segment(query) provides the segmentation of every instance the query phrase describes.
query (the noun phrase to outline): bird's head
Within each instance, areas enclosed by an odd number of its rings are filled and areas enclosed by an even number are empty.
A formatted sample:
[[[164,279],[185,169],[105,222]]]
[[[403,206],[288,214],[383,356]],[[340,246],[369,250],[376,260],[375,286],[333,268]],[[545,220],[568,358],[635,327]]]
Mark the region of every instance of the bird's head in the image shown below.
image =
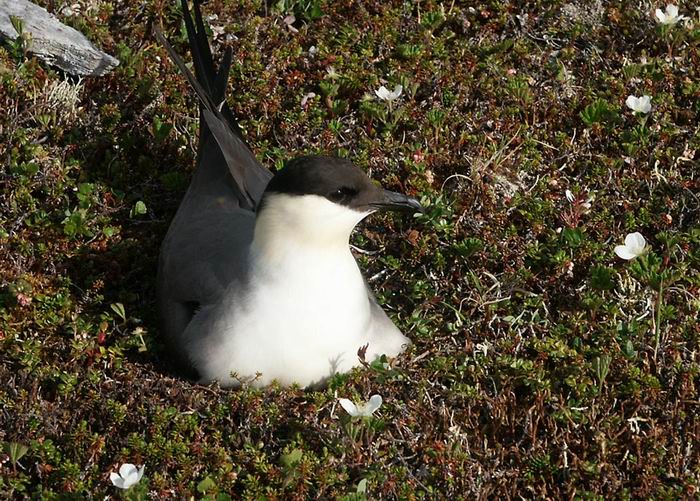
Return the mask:
[[[274,226],[276,231],[319,243],[323,241],[347,244],[348,238],[357,223],[373,212],[391,210],[422,212],[423,208],[418,201],[405,195],[384,189],[374,184],[362,170],[345,159],[320,156],[306,156],[292,160],[272,178],[266,188],[257,212],[256,235],[260,226],[267,228]]]

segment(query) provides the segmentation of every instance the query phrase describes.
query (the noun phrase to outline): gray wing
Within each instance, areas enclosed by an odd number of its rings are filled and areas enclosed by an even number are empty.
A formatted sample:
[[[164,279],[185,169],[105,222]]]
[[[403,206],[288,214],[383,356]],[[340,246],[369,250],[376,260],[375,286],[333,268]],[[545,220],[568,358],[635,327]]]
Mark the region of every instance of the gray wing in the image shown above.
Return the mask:
[[[200,104],[200,137],[195,174],[161,247],[157,285],[158,307],[161,321],[166,337],[177,353],[181,347],[181,335],[200,305],[214,303],[231,281],[242,278],[247,267],[246,258],[254,227],[254,211],[272,174],[260,165],[243,139],[237,120],[224,100],[231,60],[231,52],[227,50],[216,72],[197,0],[194,4],[195,21],[190,15],[186,0],[182,0],[183,14],[193,59],[194,75],[157,28],[153,29],[156,37],[165,48],[197,94]]]

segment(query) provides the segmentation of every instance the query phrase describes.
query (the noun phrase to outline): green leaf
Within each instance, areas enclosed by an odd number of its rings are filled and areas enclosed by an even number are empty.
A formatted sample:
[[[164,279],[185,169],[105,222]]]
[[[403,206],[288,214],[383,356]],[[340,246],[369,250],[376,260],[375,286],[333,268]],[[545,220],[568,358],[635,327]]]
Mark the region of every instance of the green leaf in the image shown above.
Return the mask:
[[[93,183],[81,183],[78,187],[77,197],[80,203],[80,208],[86,209],[90,207],[95,186]]]
[[[459,255],[463,257],[468,257],[474,254],[483,250],[484,246],[483,242],[477,238],[469,237],[458,243],[452,245],[453,250]]]
[[[144,202],[139,200],[136,203],[130,212],[130,217],[133,218],[136,216],[143,215],[147,213],[147,208]]]
[[[609,354],[604,354],[593,359],[593,368],[600,388],[602,388],[604,382],[609,372],[609,369],[612,358]]]
[[[121,303],[114,303],[110,305],[110,307],[125,323],[126,321],[126,315],[124,305]]]
[[[280,459],[281,464],[288,470],[294,469],[296,465],[300,462],[303,457],[303,452],[300,448],[295,448],[287,454],[282,455]]]
[[[22,444],[15,442],[6,442],[4,448],[5,452],[9,457],[14,466],[28,451],[28,447]]]
[[[412,59],[421,55],[422,49],[421,45],[409,44],[399,44],[396,48],[397,55],[402,59]]]
[[[13,27],[18,34],[20,36],[21,36],[23,32],[23,28],[24,24],[22,19],[19,17],[11,15],[10,18],[11,23]]]
[[[592,268],[590,274],[590,286],[599,290],[609,290],[614,287],[613,276],[614,272],[613,269],[601,265],[597,265]]]
[[[319,5],[315,3],[308,9],[307,14],[307,18],[310,20],[314,20],[318,19],[323,16],[323,12]]]
[[[339,84],[328,81],[323,81],[319,83],[319,88],[322,95],[325,96],[333,97],[337,95],[339,90],[340,86]]]
[[[216,487],[216,482],[210,477],[208,476],[198,483],[196,488],[198,492],[203,494],[212,489]]]
[[[366,494],[367,492],[367,479],[363,478],[358,484],[357,486],[356,493],[361,494]]]
[[[569,247],[576,248],[580,246],[584,242],[584,237],[583,233],[580,229],[576,228],[565,228],[562,232],[562,237],[564,241]]]
[[[152,131],[154,138],[157,142],[162,142],[167,138],[169,134],[172,129],[172,125],[161,121],[160,117],[154,115],[152,126]]]
[[[619,120],[619,116],[609,105],[604,99],[598,99],[589,105],[580,113],[580,117],[584,123],[586,125],[590,127],[598,123],[614,123]]]
[[[64,214],[66,215],[62,222],[64,226],[64,233],[68,236],[92,236],[92,232],[89,227],[88,220],[88,214],[85,208],[81,208],[72,212],[67,209]]]
[[[89,195],[93,193],[94,189],[94,184],[92,183],[80,183],[78,187],[78,193],[82,195]]]

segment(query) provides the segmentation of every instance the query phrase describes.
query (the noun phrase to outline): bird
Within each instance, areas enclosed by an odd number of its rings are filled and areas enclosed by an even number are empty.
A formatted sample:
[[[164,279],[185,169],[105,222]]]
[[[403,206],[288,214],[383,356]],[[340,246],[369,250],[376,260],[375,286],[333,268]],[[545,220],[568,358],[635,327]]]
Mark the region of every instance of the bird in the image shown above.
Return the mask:
[[[186,367],[200,384],[217,383],[223,387],[263,387],[276,382],[283,386],[318,387],[326,384],[329,378],[384,355],[395,358],[411,343],[381,308],[367,284],[350,249],[349,238],[357,224],[372,213],[388,210],[423,212],[423,207],[416,199],[384,189],[371,181],[364,171],[346,159],[332,156],[303,156],[291,159],[274,174],[257,162],[225,97],[232,53],[229,47],[216,69],[197,0],[193,3],[194,21],[186,1],[182,0],[183,15],[193,61],[194,75],[156,26],[153,32],[196,93],[200,104],[200,131],[195,173],[162,242],[159,256],[156,295],[160,327],[173,363]]]

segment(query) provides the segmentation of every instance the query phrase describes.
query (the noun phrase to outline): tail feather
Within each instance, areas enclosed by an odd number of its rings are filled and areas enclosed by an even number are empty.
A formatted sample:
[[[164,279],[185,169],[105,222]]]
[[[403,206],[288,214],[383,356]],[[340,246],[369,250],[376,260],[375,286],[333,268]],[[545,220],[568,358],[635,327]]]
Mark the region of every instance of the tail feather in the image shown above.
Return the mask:
[[[232,60],[232,52],[230,48],[226,49],[223,59],[219,66],[219,72],[215,72],[211,50],[210,46],[206,37],[206,31],[199,6],[198,0],[195,0],[194,7],[196,30],[192,24],[191,16],[187,10],[186,4],[187,0],[182,0],[185,20],[190,46],[196,48],[198,54],[193,58],[200,60],[201,74],[205,75],[210,84],[210,90],[214,98],[215,103],[220,103],[224,101],[229,72]],[[231,112],[231,124],[235,126],[236,131],[240,137],[241,135],[235,118]],[[230,112],[230,109],[225,105],[226,110]]]
[[[211,79],[215,74],[215,69],[213,63],[213,56],[208,42],[206,38],[206,33],[198,2],[194,0],[194,8],[196,27],[188,8],[187,0],[181,0],[183,12],[183,16],[189,41],[195,64],[197,77],[204,77],[207,81],[207,90],[211,91]]]
[[[182,0],[185,23],[194,63],[195,76],[167,41],[158,27],[154,27],[154,33],[159,42],[164,46],[173,61],[179,68],[197,94],[201,104],[200,133],[200,151],[197,169],[213,169],[217,167],[210,161],[201,161],[212,157],[203,153],[204,148],[218,147],[227,165],[229,172],[233,179],[237,198],[241,207],[251,210],[255,209],[272,174],[258,163],[250,149],[245,142],[235,117],[225,101],[225,94],[232,57],[231,51],[227,50],[216,73],[212,56],[197,1],[194,2],[195,22],[191,18],[186,0]],[[215,141],[208,140],[210,132]]]
[[[186,4],[187,0],[182,0],[185,19],[190,45],[197,48],[198,54],[192,59],[200,59],[200,70],[206,77],[210,83],[210,91],[215,103],[224,103],[223,106],[219,106],[222,113],[227,119],[234,133],[243,140],[242,132],[234,115],[228,105],[224,102],[229,73],[232,61],[232,50],[227,48],[220,64],[218,73],[214,72],[213,59],[210,46],[206,37],[206,33],[198,0],[195,0],[194,7],[196,30],[192,24],[191,17],[187,11]],[[214,81],[210,80],[214,74]]]

